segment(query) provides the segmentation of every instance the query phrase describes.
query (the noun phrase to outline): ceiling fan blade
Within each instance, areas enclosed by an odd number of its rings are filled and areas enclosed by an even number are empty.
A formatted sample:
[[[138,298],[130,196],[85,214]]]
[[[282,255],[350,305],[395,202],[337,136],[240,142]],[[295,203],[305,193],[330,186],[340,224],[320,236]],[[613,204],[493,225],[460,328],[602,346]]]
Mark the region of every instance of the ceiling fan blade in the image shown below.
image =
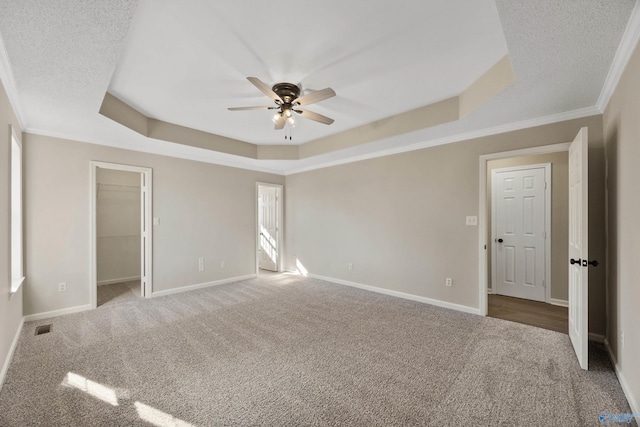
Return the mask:
[[[293,101],[293,104],[302,106],[307,105],[321,101],[335,96],[336,94],[334,90],[330,88],[326,88],[300,97]]]
[[[304,117],[308,119],[312,120],[325,124],[329,125],[333,123],[334,119],[324,116],[323,115],[306,110],[294,110],[295,112],[300,114]]]
[[[257,106],[256,106],[253,106],[249,107],[232,107],[228,108],[229,111],[233,111],[250,110],[262,110],[277,109],[278,107]]]
[[[283,100],[267,85],[256,77],[247,77],[247,79],[266,95],[274,101],[279,104],[283,104]]]
[[[283,129],[284,126],[286,122],[286,120],[281,114],[278,119],[275,123],[274,129],[277,130]]]

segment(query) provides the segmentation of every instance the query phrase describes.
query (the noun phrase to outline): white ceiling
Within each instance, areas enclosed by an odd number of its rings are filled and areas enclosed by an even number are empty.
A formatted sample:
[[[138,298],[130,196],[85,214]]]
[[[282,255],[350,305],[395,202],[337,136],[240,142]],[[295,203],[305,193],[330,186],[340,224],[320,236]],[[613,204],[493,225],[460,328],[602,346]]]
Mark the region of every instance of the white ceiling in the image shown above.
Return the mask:
[[[27,131],[138,150],[254,169],[285,173],[446,142],[495,130],[596,113],[598,99],[616,73],[608,73],[626,59],[616,52],[624,36],[637,39],[638,18],[625,33],[630,17],[638,17],[636,0],[541,0],[533,2],[508,0],[368,1],[327,1],[299,0],[282,7],[272,2],[239,1],[99,0],[0,0],[0,34],[5,49],[0,49],[0,76]],[[300,82],[305,89],[316,90],[331,86],[339,95],[308,108],[337,120],[331,127],[301,119],[293,131],[294,143],[302,143],[431,103],[458,94],[508,52],[517,82],[462,120],[343,150],[297,161],[254,160],[147,138],[97,114],[107,89],[150,117],[258,144],[282,144],[281,134],[273,130],[268,111],[227,112],[228,106],[269,105],[270,101],[244,78],[253,75],[270,84],[281,81]]]
[[[227,106],[274,106],[273,102],[247,81],[246,76],[258,77],[270,86],[279,82],[301,83],[304,89],[318,90],[331,86],[339,95],[308,108],[336,120],[331,127],[299,118],[292,142],[300,144],[458,95],[499,60],[508,53],[494,0],[439,0],[404,2],[360,0],[302,1],[290,4],[294,7],[276,7],[270,2],[231,2],[142,0],[108,91],[150,117],[257,144],[280,144],[284,131],[274,132],[270,111],[229,112]]]

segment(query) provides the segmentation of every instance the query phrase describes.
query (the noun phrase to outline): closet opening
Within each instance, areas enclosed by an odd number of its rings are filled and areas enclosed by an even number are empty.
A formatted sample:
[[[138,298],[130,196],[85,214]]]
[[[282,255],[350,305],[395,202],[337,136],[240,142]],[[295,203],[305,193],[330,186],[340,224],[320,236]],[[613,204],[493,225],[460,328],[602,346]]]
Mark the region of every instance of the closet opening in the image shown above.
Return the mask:
[[[92,195],[91,200],[92,250],[91,283],[91,296],[93,309],[102,305],[128,302],[143,297],[150,297],[152,288],[151,283],[151,169],[98,162],[91,162]]]

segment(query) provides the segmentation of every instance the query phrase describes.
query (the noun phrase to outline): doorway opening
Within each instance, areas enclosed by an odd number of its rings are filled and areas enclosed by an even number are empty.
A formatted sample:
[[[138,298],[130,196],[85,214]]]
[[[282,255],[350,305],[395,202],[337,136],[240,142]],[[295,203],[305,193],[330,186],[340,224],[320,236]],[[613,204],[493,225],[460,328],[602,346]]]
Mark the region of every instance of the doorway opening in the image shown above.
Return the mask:
[[[568,156],[567,152],[552,153],[496,159],[487,162],[487,201],[488,211],[487,234],[487,251],[489,270],[488,316],[531,325],[568,334],[568,272],[565,261],[568,255],[567,238],[568,214]]]
[[[282,217],[283,207],[283,186],[278,184],[256,183],[256,204],[257,208],[256,217],[256,274],[269,274],[278,273],[283,271],[282,249],[283,235]]]
[[[92,307],[130,301],[142,297],[150,297],[152,288],[151,275],[151,169],[134,166],[114,164],[102,162],[91,162],[91,283],[90,294]]]
[[[568,254],[568,144],[559,144],[553,146],[495,154],[482,158],[485,169],[485,218],[482,223],[485,227],[485,249],[486,315],[561,332],[568,333],[568,272],[566,261]]]

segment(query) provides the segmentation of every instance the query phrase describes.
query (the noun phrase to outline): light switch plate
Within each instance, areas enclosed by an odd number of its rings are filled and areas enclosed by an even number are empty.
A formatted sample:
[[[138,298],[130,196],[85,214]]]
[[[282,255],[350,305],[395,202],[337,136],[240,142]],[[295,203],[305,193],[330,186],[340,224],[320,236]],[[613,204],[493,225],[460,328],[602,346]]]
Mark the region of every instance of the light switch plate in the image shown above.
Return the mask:
[[[475,226],[479,225],[478,224],[478,217],[476,216],[466,216],[466,225]]]
[[[160,224],[160,219],[158,217],[154,217],[153,220],[153,225],[156,226]]]

